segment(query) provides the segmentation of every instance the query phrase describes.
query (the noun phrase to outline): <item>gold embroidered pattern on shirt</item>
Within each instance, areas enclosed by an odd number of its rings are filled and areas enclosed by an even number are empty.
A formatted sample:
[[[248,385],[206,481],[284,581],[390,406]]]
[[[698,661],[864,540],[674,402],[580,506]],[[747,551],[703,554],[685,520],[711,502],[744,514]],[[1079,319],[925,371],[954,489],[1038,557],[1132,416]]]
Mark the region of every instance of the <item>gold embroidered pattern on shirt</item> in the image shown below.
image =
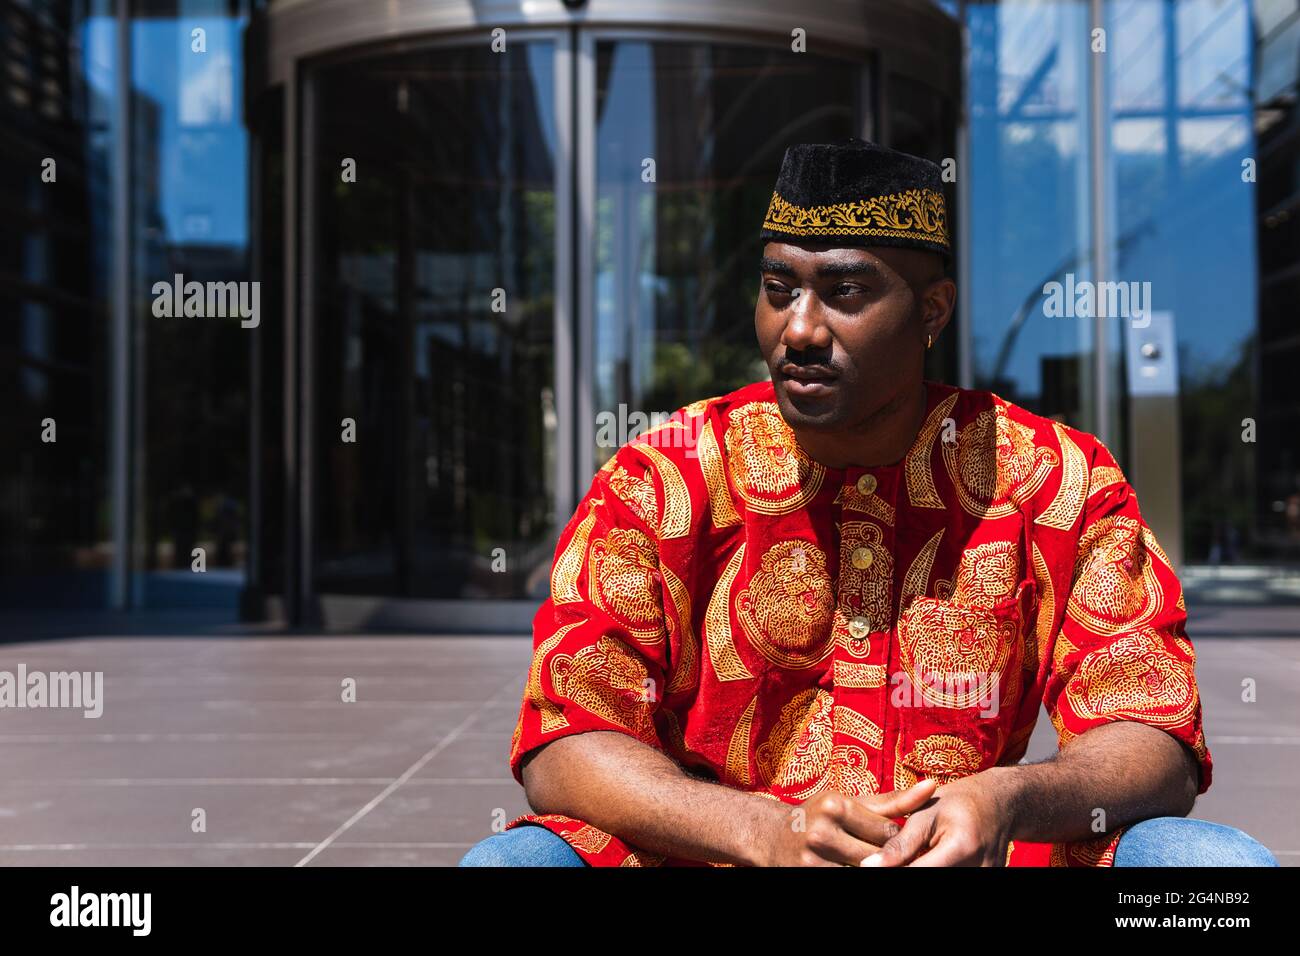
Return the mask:
[[[593,853],[597,853],[605,849],[612,839],[611,835],[588,824],[584,824],[581,828],[571,833],[564,834],[566,838],[574,847]]]
[[[1000,404],[983,412],[958,432],[957,442],[942,444],[942,455],[960,504],[967,513],[980,518],[1002,518],[1014,513],[1020,505],[1034,495],[1061,460],[1050,448],[1034,446],[1034,430],[1008,417],[1004,406]]]
[[[690,494],[685,481],[676,465],[658,449],[646,444],[637,443],[629,447],[649,458],[654,464],[664,490],[665,501],[662,519],[658,529],[660,539],[673,539],[687,535],[691,527],[692,511]]]
[[[852,689],[872,689],[884,687],[886,683],[886,668],[882,665],[874,665],[861,662],[836,659],[833,663],[834,686]]]
[[[1074,583],[1067,607],[1070,616],[1096,634],[1109,636],[1147,624],[1163,607],[1163,590],[1157,581],[1151,557],[1144,545],[1140,522],[1127,516],[1106,516],[1092,523],[1080,536],[1074,570]]]
[[[567,633],[585,622],[581,620],[561,626],[555,633],[540,644],[534,653],[527,684],[527,698],[539,709],[542,733],[546,733],[569,726],[569,722],[564,716],[561,708],[547,697],[542,686],[542,671],[544,660],[560,643]]]
[[[1053,867],[1081,866],[1094,867],[1112,866],[1116,847],[1121,836],[1128,827],[1119,827],[1114,830],[1095,838],[1079,841],[1052,844],[1049,856],[1049,865]]]
[[[914,507],[942,509],[946,506],[935,488],[931,463],[934,443],[958,398],[957,393],[953,393],[938,404],[926,419],[912,448],[906,456],[904,464],[904,474],[907,487],[909,503]]]
[[[1105,489],[1122,483],[1126,480],[1120,468],[1111,466],[1098,466],[1091,471],[1087,494],[1088,499]]]
[[[911,786],[922,778],[935,779],[941,785],[978,772],[982,767],[982,759],[979,749],[970,742],[949,734],[930,735],[915,742],[913,748],[901,761],[905,771],[906,786]]]
[[[831,711],[834,705],[832,695],[818,688],[811,688],[798,693],[782,707],[777,721],[765,741],[758,747],[755,757],[761,778],[768,785],[787,789],[802,800],[809,787],[814,792],[824,784],[824,776],[830,760],[832,748],[832,730]]]
[[[657,498],[652,482],[644,478],[637,477],[628,472],[623,466],[619,465],[614,468],[608,480],[609,487],[622,502],[643,522],[655,533],[659,533],[659,511]]]
[[[1193,674],[1193,665],[1169,654],[1158,632],[1150,627],[1119,637],[1108,646],[1091,652],[1083,658],[1066,688],[1067,701],[1075,714],[1085,720],[1098,718],[1133,719],[1158,726],[1175,726],[1188,720],[1196,709],[1198,696]]]
[[[711,422],[706,422],[702,427],[697,446],[697,458],[708,493],[713,526],[718,529],[739,524],[743,521],[735,508],[725,473],[721,454]]]
[[[750,741],[754,716],[758,701],[757,694],[750,701],[734,728],[729,742],[725,764],[727,775],[733,783],[746,787],[752,785],[750,770]]]
[[[951,597],[954,602],[991,608],[1010,595],[1019,579],[1020,570],[1019,549],[1015,540],[986,542],[963,552]]]
[[[776,402],[751,402],[729,412],[730,424],[724,436],[727,458],[738,493],[749,509],[761,514],[782,515],[803,508],[816,494],[824,480],[825,468],[809,458],[796,442],[792,430],[782,417]]]
[[[842,703],[835,706],[833,714],[833,725],[835,732],[846,735],[863,742],[878,751],[883,747],[883,731],[881,727],[861,713]]]
[[[603,499],[594,499],[589,502],[589,513],[580,521],[562,554],[556,559],[551,576],[551,592],[552,600],[556,605],[581,602],[583,597],[576,583],[584,568],[588,539],[597,519],[596,508],[605,504]]]
[[[733,641],[730,611],[730,592],[744,559],[745,545],[741,544],[728,562],[722,574],[717,581],[705,613],[705,644],[713,670],[719,681],[728,681],[754,678],[741,660]]]
[[[825,658],[834,647],[830,635],[834,598],[825,554],[810,542],[796,539],[779,542],[768,549],[746,587],[737,594],[735,600],[736,615],[751,644],[767,659],[781,666],[796,670],[811,667]]]
[[[899,620],[897,632],[902,665],[925,701],[938,707],[963,708],[975,706],[985,697],[992,682],[1004,681],[1006,667],[1015,650],[1018,638],[1017,625],[1013,619],[999,617],[993,610],[973,606],[957,605],[926,597],[920,597],[912,601]]]
[[[848,619],[865,618],[872,632],[888,630],[892,623],[892,589],[894,565],[892,556],[883,542],[882,528],[869,522],[854,521],[843,523],[840,528],[841,547],[840,568],[837,582],[836,633],[842,641],[848,633]],[[871,561],[865,568],[857,568],[853,557],[864,552]]]
[[[689,591],[669,566],[661,562],[659,570],[675,612],[678,645],[680,649],[677,660],[673,662],[667,692],[672,693],[687,691],[697,686],[699,678],[699,658],[698,643],[693,629],[691,600]]]
[[[844,511],[856,511],[863,512],[879,520],[889,527],[893,527],[895,523],[895,510],[877,494],[865,495],[861,494],[853,484],[842,486],[833,502],[840,505]]]
[[[1057,423],[1055,430],[1061,446],[1064,465],[1060,487],[1046,510],[1036,519],[1034,523],[1067,531],[1071,529],[1084,508],[1089,480],[1087,459],[1076,443],[1071,439],[1064,428]]]
[[[925,595],[928,589],[930,576],[934,560],[945,529],[940,528],[926,543],[920,550],[910,566],[900,589],[899,608],[900,616],[914,598]]]
[[[868,767],[869,758],[865,750],[860,747],[843,742],[833,745],[831,761],[827,773],[827,786],[832,791],[851,796],[864,796],[879,793],[879,784],[875,775]]]
[[[1025,669],[1036,669],[1039,661],[1045,658],[1053,637],[1056,608],[1055,588],[1050,570],[1036,542],[1034,542],[1032,556],[1034,576],[1040,593],[1040,603],[1037,613],[1036,642],[1026,642]]]
[[[592,541],[588,560],[590,564],[589,588],[591,601],[624,627],[639,643],[656,644],[663,640],[665,633],[659,587],[659,562],[655,545],[645,534],[634,528],[615,527],[604,537]]]
[[[559,695],[607,721],[630,731],[640,739],[657,746],[659,742],[651,715],[656,706],[649,694],[647,669],[641,660],[619,641],[602,635],[595,644],[581,649],[574,655],[560,654],[550,659],[550,681]]]
[[[657,867],[663,865],[667,857],[644,850],[636,850],[630,852],[626,858],[620,863],[620,867]]]

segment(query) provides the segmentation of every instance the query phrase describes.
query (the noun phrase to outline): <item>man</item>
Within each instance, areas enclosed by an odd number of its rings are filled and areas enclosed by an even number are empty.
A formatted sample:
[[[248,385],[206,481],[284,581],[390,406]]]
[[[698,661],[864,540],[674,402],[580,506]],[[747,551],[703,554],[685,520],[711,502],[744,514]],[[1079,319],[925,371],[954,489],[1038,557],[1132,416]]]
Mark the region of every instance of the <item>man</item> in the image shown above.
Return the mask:
[[[471,851],[462,864],[1083,865],[1186,863],[1276,863],[1240,830],[1182,819],[1212,780],[1182,593],[1169,561],[1141,519],[1133,490],[1099,440],[983,393],[923,381],[923,355],[948,324],[955,298],[939,172],[933,163],[860,141],[789,148],[766,217],[755,331],[772,379],[696,404],[624,447],[601,469],[558,542],[549,597],[535,618],[535,651],[509,760],[534,809]],[[1050,762],[1020,766],[1040,706],[1046,706],[1063,748]]]

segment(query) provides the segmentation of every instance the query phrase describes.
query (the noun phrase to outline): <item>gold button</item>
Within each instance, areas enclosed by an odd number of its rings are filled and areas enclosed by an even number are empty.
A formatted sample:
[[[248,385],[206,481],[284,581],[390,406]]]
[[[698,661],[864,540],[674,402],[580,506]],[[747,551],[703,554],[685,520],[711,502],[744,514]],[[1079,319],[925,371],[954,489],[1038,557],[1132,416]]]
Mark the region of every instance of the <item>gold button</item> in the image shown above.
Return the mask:
[[[857,489],[863,495],[870,495],[877,489],[877,480],[872,474],[865,474],[857,480]]]
[[[854,617],[849,622],[848,627],[851,637],[856,640],[860,640],[866,637],[870,631],[870,627],[868,621],[862,617]]]
[[[866,570],[872,565],[873,559],[873,554],[869,548],[863,547],[855,550],[851,556],[851,561],[854,567],[859,570]]]

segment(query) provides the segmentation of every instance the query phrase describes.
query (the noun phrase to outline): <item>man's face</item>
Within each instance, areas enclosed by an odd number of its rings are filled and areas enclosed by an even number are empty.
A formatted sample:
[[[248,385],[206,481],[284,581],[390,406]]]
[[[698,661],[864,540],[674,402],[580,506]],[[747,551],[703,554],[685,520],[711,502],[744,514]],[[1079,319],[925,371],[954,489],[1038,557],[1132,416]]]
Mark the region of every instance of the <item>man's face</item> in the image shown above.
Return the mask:
[[[760,350],[768,364],[782,415],[793,428],[827,433],[854,428],[894,399],[906,388],[918,386],[922,379],[927,334],[937,336],[950,315],[956,286],[942,277],[942,258],[920,250],[879,247],[868,248],[767,242],[760,262],[761,286],[754,318]]]

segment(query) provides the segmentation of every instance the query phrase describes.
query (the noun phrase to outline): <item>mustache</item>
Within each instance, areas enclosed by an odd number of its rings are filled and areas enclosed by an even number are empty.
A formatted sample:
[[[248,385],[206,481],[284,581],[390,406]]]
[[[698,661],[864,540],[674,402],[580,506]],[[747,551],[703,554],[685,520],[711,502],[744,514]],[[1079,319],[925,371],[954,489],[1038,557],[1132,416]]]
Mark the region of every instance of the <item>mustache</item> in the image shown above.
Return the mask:
[[[830,350],[800,350],[787,349],[783,355],[777,358],[774,366],[778,371],[788,366],[792,366],[802,369],[820,371],[835,375],[841,375],[845,370],[841,364],[837,361]]]

